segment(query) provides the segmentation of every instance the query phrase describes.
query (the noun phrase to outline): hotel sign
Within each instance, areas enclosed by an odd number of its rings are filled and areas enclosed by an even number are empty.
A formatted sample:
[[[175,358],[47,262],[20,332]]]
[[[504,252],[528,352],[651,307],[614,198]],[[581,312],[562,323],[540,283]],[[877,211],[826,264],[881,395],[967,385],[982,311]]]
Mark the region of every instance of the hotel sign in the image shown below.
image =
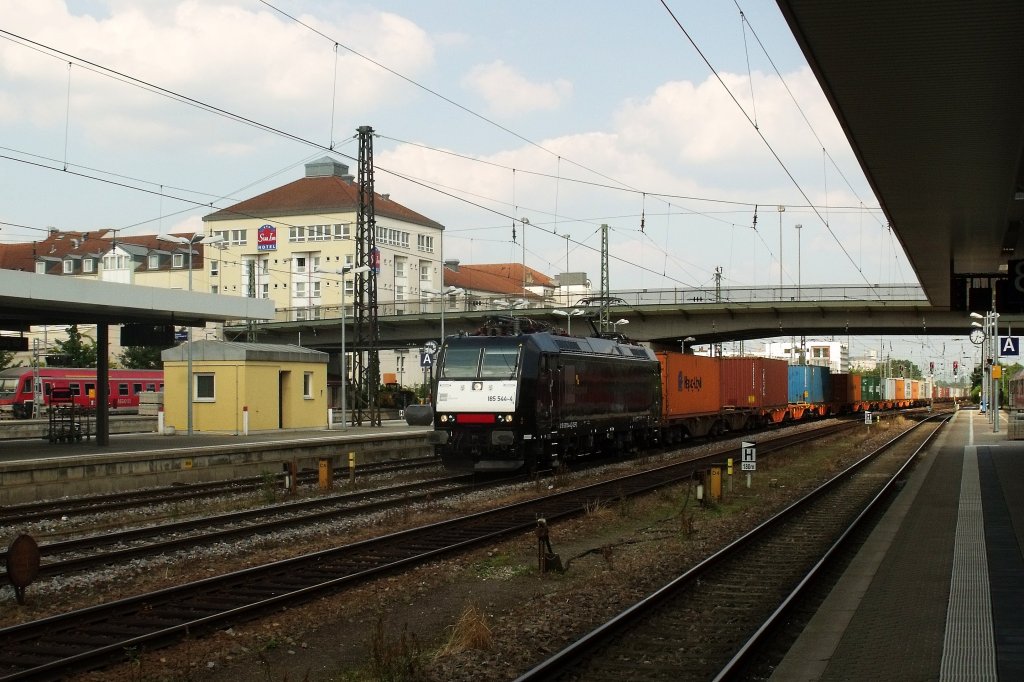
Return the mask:
[[[257,230],[257,248],[259,251],[270,250],[276,250],[277,240],[277,231],[275,227],[266,223]]]

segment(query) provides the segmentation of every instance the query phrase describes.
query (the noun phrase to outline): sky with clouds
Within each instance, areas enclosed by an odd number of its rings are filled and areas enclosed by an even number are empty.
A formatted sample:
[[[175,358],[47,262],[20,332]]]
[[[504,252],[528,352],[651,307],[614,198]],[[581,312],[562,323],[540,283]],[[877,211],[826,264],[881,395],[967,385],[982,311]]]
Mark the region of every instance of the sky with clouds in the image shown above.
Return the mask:
[[[0,27],[0,241],[31,241],[51,226],[64,230],[118,229],[130,234],[202,230],[202,215],[301,177],[304,163],[330,152],[355,169],[355,128],[368,124],[374,131],[375,190],[445,225],[444,256],[474,263],[519,261],[553,276],[568,269],[599,277],[600,224],[609,224],[612,289],[710,286],[719,267],[725,286],[773,285],[784,284],[852,284],[917,282],[816,82],[773,0],[704,3],[596,0],[592,2],[421,0],[8,0]]]

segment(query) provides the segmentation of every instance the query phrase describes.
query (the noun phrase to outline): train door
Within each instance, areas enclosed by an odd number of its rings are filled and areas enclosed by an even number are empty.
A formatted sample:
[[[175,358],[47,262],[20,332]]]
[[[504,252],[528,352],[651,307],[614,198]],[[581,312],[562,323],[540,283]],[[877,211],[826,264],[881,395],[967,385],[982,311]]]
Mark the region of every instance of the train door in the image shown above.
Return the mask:
[[[111,401],[111,405],[117,407],[123,407],[129,404],[129,383],[118,383],[116,397]],[[112,391],[110,395],[115,395]]]
[[[85,391],[83,405],[90,407],[95,407],[96,389],[96,384],[88,382],[85,385]]]

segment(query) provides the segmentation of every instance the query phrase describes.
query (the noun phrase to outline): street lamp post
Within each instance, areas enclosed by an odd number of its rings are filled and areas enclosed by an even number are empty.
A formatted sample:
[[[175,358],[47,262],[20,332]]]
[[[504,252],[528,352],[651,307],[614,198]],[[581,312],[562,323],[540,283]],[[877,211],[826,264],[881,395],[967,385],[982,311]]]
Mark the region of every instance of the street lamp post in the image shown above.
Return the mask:
[[[581,309],[564,310],[562,309],[556,309],[551,312],[557,315],[566,318],[567,324],[567,334],[571,336],[571,317],[582,315],[586,312]]]
[[[778,261],[779,259],[779,299],[782,300],[783,276],[782,254],[783,250],[783,239],[782,218],[782,214],[786,209],[786,207],[780,204],[777,208],[779,216],[779,233],[780,237],[779,256]]]
[[[444,344],[445,334],[445,309],[447,296],[452,295],[456,295],[463,293],[464,289],[455,286],[451,286],[439,291],[426,288],[421,289],[424,293],[439,295],[441,304],[440,317],[441,344]]]
[[[569,274],[569,242],[571,235],[567,234],[563,234],[566,241],[566,273]],[[565,292],[566,298],[566,306],[571,305],[570,298],[571,296],[569,288],[567,283]]]
[[[800,287],[802,286],[801,278],[801,236],[802,224],[796,224],[795,229],[797,230],[798,242],[798,292],[797,290],[798,301],[801,297],[801,291]]]
[[[340,367],[342,380],[341,395],[341,415],[342,429],[347,431],[347,387],[348,383],[347,372],[346,343],[346,322],[345,299],[345,275],[350,273],[354,275],[370,271],[370,266],[365,265],[356,267],[348,266],[332,272],[343,276],[340,284],[341,292],[340,296],[341,306],[341,358]]]
[[[618,330],[618,326],[623,325],[628,325],[630,320],[623,318],[618,320],[613,323],[613,330],[616,334]]]
[[[998,313],[991,311],[984,315],[974,312],[970,313],[971,317],[976,319],[971,323],[974,328],[971,334],[971,340],[980,346],[982,351],[983,374],[982,389],[982,400],[988,412],[987,418],[993,425],[993,432],[999,432],[999,388],[1000,380],[995,375],[994,370],[998,362],[999,354],[998,329]]]
[[[802,293],[801,240],[802,224],[796,224],[795,227],[797,231],[798,241],[798,260],[797,301],[802,300]],[[805,359],[805,349],[806,337],[802,333],[800,340],[799,356],[801,365],[806,364]]]
[[[186,245],[188,249],[188,290],[191,294],[193,287],[193,253],[195,244],[201,242],[210,245],[224,241],[222,236],[212,236],[207,239],[205,235],[196,233],[191,238],[187,238],[175,235],[158,235],[157,240]],[[192,374],[193,368],[192,326],[190,323],[187,328],[187,432],[188,436],[193,436],[193,403],[194,381]]]

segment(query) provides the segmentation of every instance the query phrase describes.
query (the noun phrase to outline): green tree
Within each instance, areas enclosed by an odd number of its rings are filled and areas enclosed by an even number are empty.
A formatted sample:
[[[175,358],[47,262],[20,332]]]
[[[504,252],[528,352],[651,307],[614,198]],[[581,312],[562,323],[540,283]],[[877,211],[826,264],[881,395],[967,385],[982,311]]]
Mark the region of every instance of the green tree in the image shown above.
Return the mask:
[[[68,336],[66,340],[54,342],[53,362],[48,361],[48,365],[60,367],[95,367],[97,362],[97,348],[95,342],[90,338],[82,334],[78,329],[77,325],[72,325],[65,330]]]
[[[894,358],[886,361],[880,362],[875,368],[868,370],[858,370],[850,373],[858,373],[865,377],[886,378],[899,378],[922,379],[922,374],[920,368],[910,360]]]
[[[982,390],[983,374],[983,368],[980,364],[975,366],[971,374],[970,381],[971,388],[970,392],[972,399],[976,402],[980,402],[980,398]]]
[[[0,370],[13,366],[12,364],[16,353],[9,351],[0,351]],[[17,365],[21,365],[20,361]]]
[[[127,346],[118,356],[118,361],[122,367],[130,369],[162,369],[161,353],[167,347],[159,346]]]

